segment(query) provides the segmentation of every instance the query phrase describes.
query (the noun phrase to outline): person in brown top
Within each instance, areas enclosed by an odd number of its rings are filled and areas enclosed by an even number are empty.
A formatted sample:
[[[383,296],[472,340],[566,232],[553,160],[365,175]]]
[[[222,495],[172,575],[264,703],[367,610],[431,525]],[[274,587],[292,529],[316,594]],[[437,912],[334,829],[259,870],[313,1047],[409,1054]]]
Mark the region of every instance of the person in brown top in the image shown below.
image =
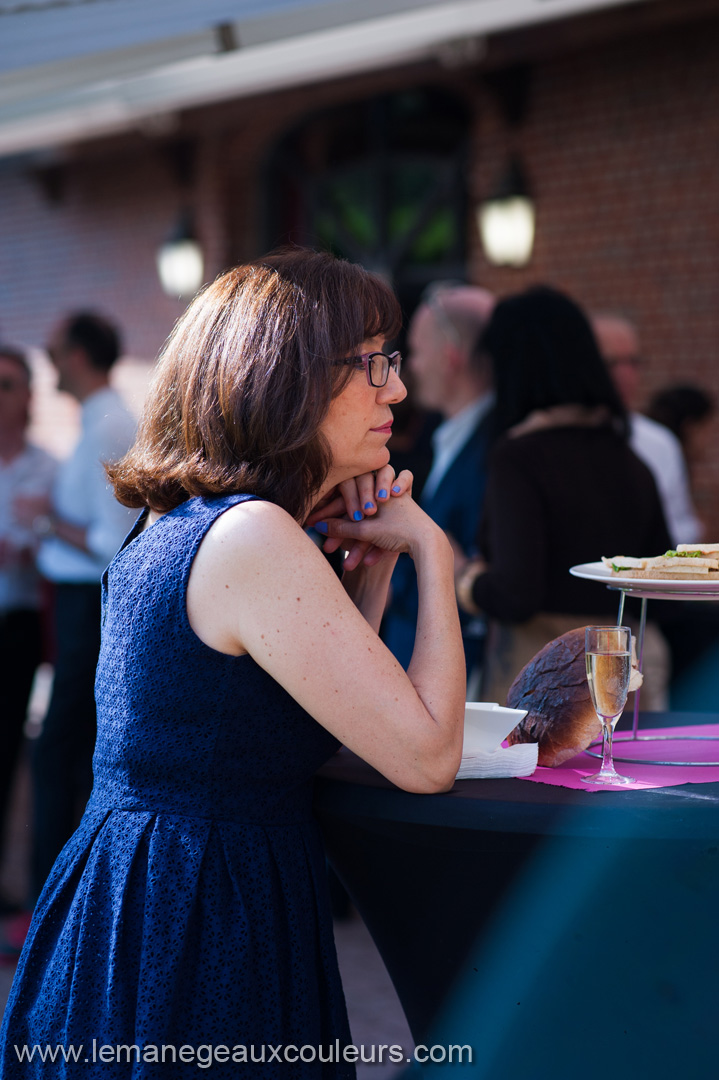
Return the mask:
[[[537,287],[499,302],[479,346],[491,356],[495,385],[497,426],[502,433],[490,458],[485,510],[479,537],[482,558],[460,566],[457,576],[458,601],[467,610],[485,613],[494,623],[482,697],[502,700],[515,674],[547,641],[578,625],[616,620],[617,596],[595,583],[570,577],[569,567],[610,554],[658,554],[672,546],[653,476],[627,444],[627,415],[598,350],[589,322],[579,307],[562,293],[547,287]]]

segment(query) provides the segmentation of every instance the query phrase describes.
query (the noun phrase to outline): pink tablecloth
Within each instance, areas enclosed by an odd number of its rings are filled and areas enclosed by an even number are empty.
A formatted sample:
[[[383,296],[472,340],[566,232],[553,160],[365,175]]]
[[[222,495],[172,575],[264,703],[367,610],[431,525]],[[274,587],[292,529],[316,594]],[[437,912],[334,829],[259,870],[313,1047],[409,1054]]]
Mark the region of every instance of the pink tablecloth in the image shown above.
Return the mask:
[[[719,782],[719,765],[694,766],[690,765],[671,766],[655,764],[655,760],[698,761],[719,762],[719,724],[653,729],[639,729],[639,736],[706,736],[714,737],[703,742],[686,739],[653,741],[631,740],[629,732],[616,733],[614,740],[614,758],[623,757],[647,760],[646,765],[616,761],[616,772],[634,777],[634,784],[623,786],[586,785],[580,778],[599,771],[601,760],[584,752],[555,768],[538,767],[533,775],[523,778],[529,781],[584,790],[588,792],[629,790],[715,782]],[[600,744],[590,748],[598,753],[602,750]]]

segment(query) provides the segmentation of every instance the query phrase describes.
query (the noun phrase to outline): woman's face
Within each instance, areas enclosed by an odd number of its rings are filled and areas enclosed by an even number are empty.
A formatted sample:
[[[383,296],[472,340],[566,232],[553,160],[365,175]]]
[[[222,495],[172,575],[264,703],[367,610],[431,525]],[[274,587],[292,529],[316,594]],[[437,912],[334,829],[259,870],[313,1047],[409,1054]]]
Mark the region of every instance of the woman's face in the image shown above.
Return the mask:
[[[326,491],[344,480],[378,469],[388,463],[389,455],[386,445],[391,435],[392,417],[391,405],[405,399],[407,391],[399,376],[391,368],[387,384],[380,388],[370,386],[363,368],[359,366],[352,374],[344,389],[332,402],[320,429],[329,444],[332,462],[325,487]],[[375,338],[364,341],[358,348],[355,355],[385,350],[384,338]]]

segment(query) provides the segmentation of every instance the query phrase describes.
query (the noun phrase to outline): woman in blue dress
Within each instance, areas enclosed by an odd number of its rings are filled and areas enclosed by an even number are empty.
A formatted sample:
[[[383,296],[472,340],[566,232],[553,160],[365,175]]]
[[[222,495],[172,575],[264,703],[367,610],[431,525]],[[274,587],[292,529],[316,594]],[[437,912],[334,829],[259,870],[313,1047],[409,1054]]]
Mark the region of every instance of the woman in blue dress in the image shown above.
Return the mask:
[[[313,251],[291,250],[227,272],[197,297],[175,327],[160,360],[137,443],[110,473],[119,501],[144,511],[104,576],[103,641],[97,676],[98,733],[94,764],[95,784],[82,823],[57,860],[38,903],[5,1014],[0,1057],[1,1077],[115,1077],[196,1076],[235,1077],[248,1068],[263,1077],[352,1077],[353,1055],[334,947],[322,849],[311,810],[312,776],[343,743],[407,791],[432,792],[451,786],[461,753],[465,677],[449,543],[411,498],[411,473],[395,476],[387,458],[393,404],[405,397],[397,356],[383,350],[399,327],[399,307],[387,284],[359,267]],[[376,635],[398,552],[408,551],[417,565],[421,601],[414,657],[406,674]],[[311,523],[325,537],[326,551],[347,551],[341,581],[305,530]]]

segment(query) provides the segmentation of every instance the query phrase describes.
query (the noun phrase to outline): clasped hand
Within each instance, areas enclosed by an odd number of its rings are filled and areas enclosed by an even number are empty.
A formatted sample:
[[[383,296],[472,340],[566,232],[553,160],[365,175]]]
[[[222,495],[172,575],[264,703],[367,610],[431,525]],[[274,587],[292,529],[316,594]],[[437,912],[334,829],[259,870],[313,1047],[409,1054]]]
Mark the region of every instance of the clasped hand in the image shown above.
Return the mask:
[[[403,526],[394,513],[388,513],[390,502],[394,503],[406,496],[411,503],[412,473],[406,470],[396,476],[392,465],[386,465],[375,473],[366,473],[343,482],[326,495],[312,510],[305,523],[306,528],[312,526],[327,537],[323,545],[324,553],[330,554],[342,548],[347,552],[344,563],[344,571],[351,571],[362,565],[368,567],[375,565],[387,555],[408,549]]]

